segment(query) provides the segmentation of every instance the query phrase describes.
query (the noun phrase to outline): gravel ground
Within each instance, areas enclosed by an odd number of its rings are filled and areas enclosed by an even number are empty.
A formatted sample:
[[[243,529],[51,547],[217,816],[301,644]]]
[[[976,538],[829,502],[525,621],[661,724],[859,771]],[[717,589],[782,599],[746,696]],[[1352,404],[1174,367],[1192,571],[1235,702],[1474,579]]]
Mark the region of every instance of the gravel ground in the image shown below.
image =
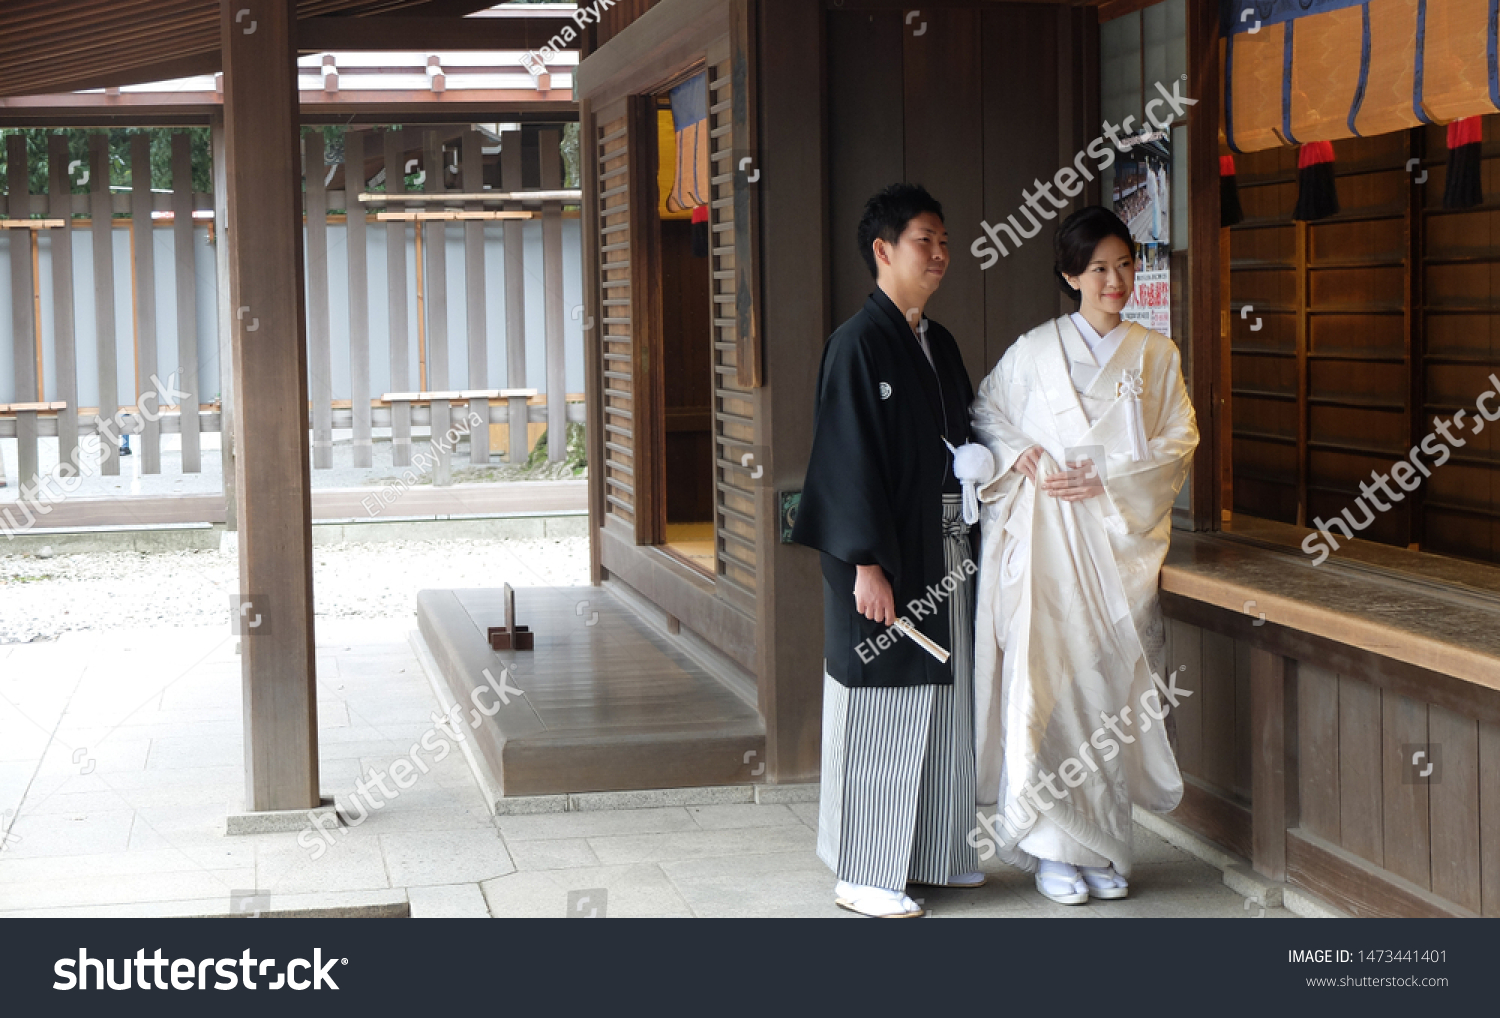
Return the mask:
[[[229,604],[237,585],[237,556],[222,551],[64,555],[43,559],[30,555],[0,556],[0,644],[52,639],[64,631],[143,626],[228,624]],[[588,583],[588,540],[584,537],[550,540],[478,540],[408,541],[320,546],[314,549],[314,589],[317,617],[415,619],[415,596],[418,589],[452,587],[584,585]]]

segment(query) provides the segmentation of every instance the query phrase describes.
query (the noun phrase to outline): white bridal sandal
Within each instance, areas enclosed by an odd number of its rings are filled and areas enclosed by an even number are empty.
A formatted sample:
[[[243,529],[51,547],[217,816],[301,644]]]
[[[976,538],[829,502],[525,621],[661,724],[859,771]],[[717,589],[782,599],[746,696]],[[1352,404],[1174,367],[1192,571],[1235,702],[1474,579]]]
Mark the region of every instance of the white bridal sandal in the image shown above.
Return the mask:
[[[1042,859],[1035,879],[1037,890],[1045,897],[1060,904],[1075,905],[1088,903],[1090,895],[1090,889],[1075,865]]]
[[[1116,872],[1112,864],[1103,868],[1089,867],[1080,867],[1081,874],[1087,886],[1089,896],[1102,899],[1120,899],[1128,896],[1129,891],[1126,879]]]
[[[866,916],[880,918],[896,918],[919,917],[924,914],[923,909],[910,898],[898,891],[865,885],[857,885],[844,881],[838,881],[835,890],[836,896],[835,903],[840,907]]]

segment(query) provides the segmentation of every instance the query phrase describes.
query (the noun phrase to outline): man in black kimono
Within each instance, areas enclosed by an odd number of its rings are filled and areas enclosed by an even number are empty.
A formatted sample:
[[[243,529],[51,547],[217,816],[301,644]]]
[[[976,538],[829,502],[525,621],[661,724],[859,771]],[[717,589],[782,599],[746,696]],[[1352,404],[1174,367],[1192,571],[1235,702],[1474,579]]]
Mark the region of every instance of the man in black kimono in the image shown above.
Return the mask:
[[[868,916],[914,916],[922,911],[903,891],[908,883],[977,887],[984,879],[968,835],[975,817],[972,663],[974,548],[962,515],[951,449],[968,441],[972,388],[957,345],[946,329],[921,314],[948,267],[947,237],[940,205],[922,187],[896,183],[870,198],[858,230],[860,249],[877,283],[862,309],[836,330],[826,344],[820,371],[814,440],[792,539],[821,551],[825,609],[824,714],[818,854],[837,873],[836,902]],[[946,662],[892,625],[901,617],[950,655]]]

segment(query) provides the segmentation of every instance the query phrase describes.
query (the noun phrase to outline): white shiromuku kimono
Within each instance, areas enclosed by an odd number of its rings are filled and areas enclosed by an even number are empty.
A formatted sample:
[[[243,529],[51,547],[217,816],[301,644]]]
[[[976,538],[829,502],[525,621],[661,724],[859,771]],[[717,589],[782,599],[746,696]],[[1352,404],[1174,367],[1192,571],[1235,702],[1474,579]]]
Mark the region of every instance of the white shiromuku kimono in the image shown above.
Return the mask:
[[[1179,804],[1183,786],[1163,720],[1171,705],[1163,658],[1163,628],[1157,596],[1158,576],[1169,542],[1171,506],[1185,479],[1198,435],[1176,345],[1167,337],[1130,322],[1099,338],[1085,322],[1094,350],[1071,317],[1062,317],[1021,336],[981,385],[972,411],[973,429],[994,455],[998,474],[980,489],[983,534],[975,635],[976,757],[981,815],[1000,859],[1031,872],[1042,858],[1094,867],[1112,863],[1123,876],[1131,869],[1131,803],[1164,813]],[[1027,448],[1042,446],[1037,479],[1064,468],[1066,448],[1102,445],[1104,495],[1072,502],[1049,496],[1012,465]],[[1144,458],[1133,459],[1128,395],[1118,395],[1126,371],[1139,374],[1139,417],[1146,442]]]

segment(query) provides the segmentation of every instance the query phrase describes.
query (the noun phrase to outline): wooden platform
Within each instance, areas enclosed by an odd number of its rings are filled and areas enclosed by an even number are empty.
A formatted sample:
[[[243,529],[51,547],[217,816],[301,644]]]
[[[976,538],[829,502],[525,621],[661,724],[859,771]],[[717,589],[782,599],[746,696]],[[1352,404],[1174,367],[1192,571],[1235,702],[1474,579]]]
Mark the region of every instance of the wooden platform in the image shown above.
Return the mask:
[[[503,625],[503,599],[499,587],[488,589],[420,591],[417,606],[420,632],[441,675],[449,702],[462,705],[469,743],[494,794],[507,797],[575,792],[744,784],[758,781],[764,772],[764,725],[756,710],[603,587],[516,589],[517,620],[536,632],[535,650],[494,652],[485,641],[486,627]],[[479,707],[490,711],[500,699],[487,687],[486,668],[500,686],[504,666],[513,666],[508,685],[522,691],[473,728],[475,693]]]

